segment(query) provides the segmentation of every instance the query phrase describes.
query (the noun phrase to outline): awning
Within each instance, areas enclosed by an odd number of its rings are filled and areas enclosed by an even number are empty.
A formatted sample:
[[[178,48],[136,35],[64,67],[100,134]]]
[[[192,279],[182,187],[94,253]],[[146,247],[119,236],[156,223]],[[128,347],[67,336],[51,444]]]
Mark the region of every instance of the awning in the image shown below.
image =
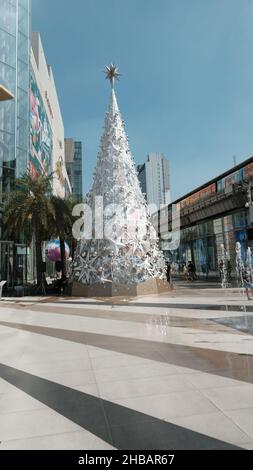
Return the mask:
[[[0,101],[4,101],[14,99],[14,95],[2,85],[0,83]]]

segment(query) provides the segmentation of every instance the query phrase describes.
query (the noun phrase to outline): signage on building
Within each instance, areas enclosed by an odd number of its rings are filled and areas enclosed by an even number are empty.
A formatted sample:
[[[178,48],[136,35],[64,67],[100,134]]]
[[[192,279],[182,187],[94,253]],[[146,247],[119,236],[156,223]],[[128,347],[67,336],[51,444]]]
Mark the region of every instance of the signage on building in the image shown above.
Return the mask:
[[[65,178],[63,172],[63,161],[62,157],[60,157],[56,164],[56,174],[59,181],[62,186],[64,186],[65,180]]]
[[[48,175],[51,170],[51,162],[53,143],[52,131],[50,125],[44,106],[43,101],[34,76],[35,75],[31,74],[30,95],[30,146],[29,167],[32,174],[36,175],[42,172]]]

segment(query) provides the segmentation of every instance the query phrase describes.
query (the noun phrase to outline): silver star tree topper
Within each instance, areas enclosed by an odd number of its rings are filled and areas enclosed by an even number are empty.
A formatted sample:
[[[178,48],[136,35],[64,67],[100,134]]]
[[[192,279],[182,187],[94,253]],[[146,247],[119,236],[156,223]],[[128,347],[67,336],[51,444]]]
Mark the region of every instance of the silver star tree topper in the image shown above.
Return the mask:
[[[106,75],[106,79],[110,80],[112,88],[114,89],[115,80],[119,80],[119,78],[121,74],[119,72],[119,68],[113,63],[108,66],[105,67],[105,71],[104,71]]]

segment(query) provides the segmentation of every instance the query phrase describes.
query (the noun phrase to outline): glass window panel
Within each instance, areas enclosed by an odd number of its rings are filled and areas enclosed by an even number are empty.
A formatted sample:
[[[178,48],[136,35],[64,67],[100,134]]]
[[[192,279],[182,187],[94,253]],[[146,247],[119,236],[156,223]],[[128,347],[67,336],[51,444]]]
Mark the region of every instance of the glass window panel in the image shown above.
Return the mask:
[[[0,3],[1,7],[0,24],[0,29],[2,29],[14,35],[15,35],[16,29],[16,8],[15,4],[11,4],[9,1],[5,0],[1,0]]]
[[[10,134],[5,132],[0,131],[0,165],[4,162],[9,162],[14,160],[15,156],[15,150],[14,152],[15,146],[15,138],[14,134]]]
[[[19,149],[17,149],[17,153],[16,168],[16,176],[19,177],[26,173],[27,169],[28,160],[27,156],[27,152],[23,150]]]
[[[15,94],[16,74],[15,68],[8,66],[10,65],[5,64],[2,62],[0,62],[0,83],[2,84],[11,91]]]
[[[23,33],[26,36],[28,36],[29,28],[29,18],[27,10],[20,6],[19,9],[19,16],[18,23],[19,31]]]
[[[233,222],[234,228],[246,227],[245,226],[247,225],[247,213],[245,212],[240,212],[233,215]]]
[[[28,39],[27,38],[25,35],[19,32],[18,35],[18,57],[20,61],[21,59],[24,63],[28,64],[29,60]]]
[[[25,63],[20,60],[18,60],[18,86],[23,89],[26,90],[28,90],[29,84],[29,68],[28,64]]]
[[[1,102],[0,111],[0,130],[15,134],[14,133],[15,129],[15,105],[14,101],[7,101],[5,102]]]
[[[28,118],[28,94],[23,90],[19,88],[18,91],[18,117],[23,118],[21,119],[27,120]]]
[[[28,144],[28,128],[27,121],[25,121],[22,119],[18,119],[17,136],[17,147],[18,147],[23,150],[27,150]]]
[[[1,166],[1,161],[0,164],[0,202],[4,202],[13,188],[14,187],[15,169],[14,161],[12,162],[4,162]]]
[[[19,0],[19,5],[26,9],[27,11],[29,8],[29,6],[30,0]]]
[[[16,42],[15,37],[11,35],[5,31],[1,29],[0,30],[0,61],[9,65],[13,67],[15,67],[16,59]]]

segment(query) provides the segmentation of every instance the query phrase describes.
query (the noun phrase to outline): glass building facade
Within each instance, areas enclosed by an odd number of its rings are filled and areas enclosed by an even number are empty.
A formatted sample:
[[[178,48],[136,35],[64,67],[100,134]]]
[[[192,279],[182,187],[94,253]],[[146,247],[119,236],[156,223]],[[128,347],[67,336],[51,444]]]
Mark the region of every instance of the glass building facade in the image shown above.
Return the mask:
[[[74,176],[73,180],[74,196],[77,200],[81,200],[83,195],[82,186],[83,181],[82,174],[82,143],[76,141],[75,143],[75,147],[74,168]]]
[[[7,280],[9,285],[24,283],[27,275],[27,249],[25,245],[18,245],[4,239],[1,224],[3,204],[13,187],[14,178],[20,176],[26,172],[28,166],[29,146],[29,87],[30,65],[30,0],[0,0],[0,84],[13,93],[14,99],[10,101],[0,102],[0,279]]]
[[[219,275],[219,268],[222,257],[222,246],[224,246],[228,254],[231,271],[235,277],[236,271],[236,243],[240,242],[243,261],[246,261],[247,248],[253,249],[253,156],[176,201],[173,206],[177,213],[180,209],[180,243],[177,249],[169,251],[168,240],[170,240],[170,232],[172,225],[172,205],[153,215],[152,220],[161,239],[161,246],[167,258],[172,262],[175,273],[182,272],[185,265],[190,261],[194,262],[198,275]]]
[[[0,103],[0,202],[1,204],[12,187],[14,176],[20,176],[26,171],[28,163],[29,135],[29,75],[30,53],[30,0],[0,0],[0,82],[15,95],[15,100]]]
[[[227,248],[233,271],[235,271],[235,245],[238,240],[241,244],[243,258],[246,258],[246,251],[248,246],[253,247],[253,242],[249,238],[249,212],[246,210],[242,210],[235,213],[197,224],[193,226],[181,230],[180,248],[173,254],[173,260],[180,268],[189,261],[194,261],[198,274],[209,272],[218,272],[218,262],[221,257],[221,246],[222,244]]]
[[[137,165],[136,170],[137,168],[137,173],[141,188],[142,192],[145,196],[146,197],[147,190],[146,181],[146,165],[144,164],[140,164],[142,165]]]
[[[73,142],[73,140],[69,139],[70,142],[74,144],[74,148],[66,158],[66,167],[72,189],[72,194],[73,198],[77,201],[81,201],[83,196],[83,181],[82,158],[82,142],[77,141]]]

